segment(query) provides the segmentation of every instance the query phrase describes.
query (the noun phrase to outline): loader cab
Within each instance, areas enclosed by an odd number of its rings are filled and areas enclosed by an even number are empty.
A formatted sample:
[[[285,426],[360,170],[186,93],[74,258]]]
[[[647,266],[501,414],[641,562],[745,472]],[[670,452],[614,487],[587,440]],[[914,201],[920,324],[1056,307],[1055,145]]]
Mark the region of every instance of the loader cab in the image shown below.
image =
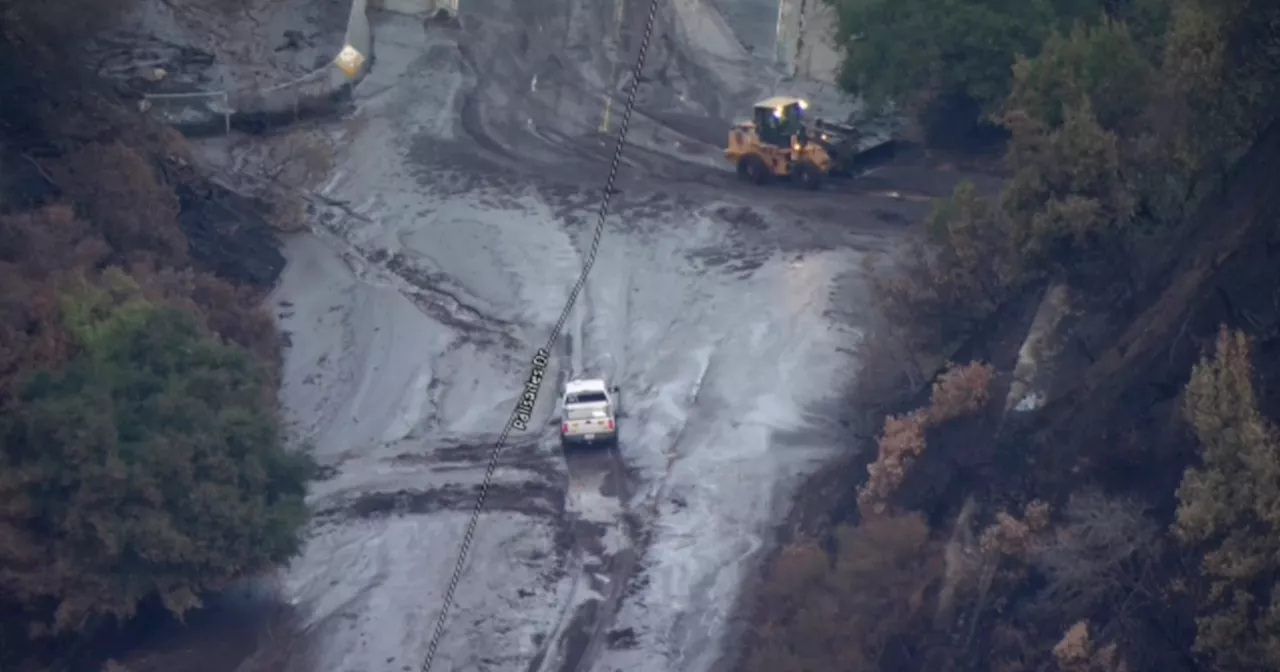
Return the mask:
[[[761,101],[754,106],[754,121],[760,138],[763,143],[781,148],[790,148],[792,136],[804,135],[805,121],[805,113],[808,103],[800,99],[784,97],[775,97]]]

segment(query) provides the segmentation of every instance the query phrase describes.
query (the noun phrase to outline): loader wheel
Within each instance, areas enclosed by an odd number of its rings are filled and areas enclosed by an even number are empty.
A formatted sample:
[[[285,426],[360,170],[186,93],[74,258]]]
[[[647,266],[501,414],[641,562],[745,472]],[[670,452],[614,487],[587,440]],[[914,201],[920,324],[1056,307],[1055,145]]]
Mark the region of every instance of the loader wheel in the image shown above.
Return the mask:
[[[816,190],[821,188],[823,175],[819,168],[811,163],[806,161],[802,161],[796,165],[793,171],[793,179],[801,186],[811,190]]]
[[[752,155],[742,158],[737,165],[737,173],[741,178],[758,185],[762,185],[766,183],[770,176],[769,169],[759,157]]]

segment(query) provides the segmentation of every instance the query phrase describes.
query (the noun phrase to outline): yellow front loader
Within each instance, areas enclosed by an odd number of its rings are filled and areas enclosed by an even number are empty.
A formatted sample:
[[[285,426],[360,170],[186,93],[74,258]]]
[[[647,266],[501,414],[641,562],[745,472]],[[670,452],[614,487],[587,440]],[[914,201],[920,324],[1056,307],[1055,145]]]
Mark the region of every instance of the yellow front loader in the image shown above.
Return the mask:
[[[810,189],[818,189],[827,177],[851,177],[855,169],[855,160],[870,149],[887,144],[891,140],[877,141],[867,147],[858,131],[851,126],[826,122],[820,119],[809,120],[807,115],[808,103],[803,99],[779,96],[760,101],[753,107],[753,120],[737,123],[730,129],[727,148],[724,153],[726,159],[736,165],[738,176],[757,184],[763,184],[775,179],[787,179]]]

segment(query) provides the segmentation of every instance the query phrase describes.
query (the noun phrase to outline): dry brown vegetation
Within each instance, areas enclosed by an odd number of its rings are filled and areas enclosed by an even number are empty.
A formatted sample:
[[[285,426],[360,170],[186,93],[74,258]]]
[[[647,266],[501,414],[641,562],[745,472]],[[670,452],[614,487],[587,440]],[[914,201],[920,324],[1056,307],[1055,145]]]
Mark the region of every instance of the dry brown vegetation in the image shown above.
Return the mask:
[[[989,391],[994,371],[988,364],[972,363],[964,366],[953,366],[939,376],[933,386],[929,405],[908,414],[886,418],[883,431],[877,442],[878,456],[868,467],[868,480],[858,490],[859,505],[872,508],[880,514],[884,511],[887,498],[901,485],[914,461],[922,455],[926,446],[926,434],[928,430],[940,427],[953,420],[980,411],[989,401]]]
[[[769,583],[759,597],[769,608],[761,617],[757,644],[746,667],[749,672],[773,672],[780,670],[815,672],[837,669],[853,672],[879,669],[877,664],[891,648],[903,646],[902,635],[927,626],[930,620],[926,599],[928,590],[943,576],[943,563],[926,521],[917,514],[871,518],[855,528],[842,529],[836,534],[834,559],[823,547],[809,542],[783,550],[777,560],[778,579]]]
[[[751,672],[783,670],[848,670],[855,672],[888,669],[1020,669],[996,665],[967,668],[960,663],[987,663],[976,649],[981,628],[991,628],[1005,604],[998,592],[1026,582],[1029,553],[1048,523],[1048,508],[1034,501],[1020,517],[1001,512],[981,530],[970,529],[971,520],[957,521],[955,537],[948,541],[939,540],[920,513],[870,513],[857,524],[834,530],[830,549],[809,541],[786,548],[777,557],[773,577],[757,596],[759,606],[755,635],[744,666]],[[1001,633],[1010,640],[1026,636],[1015,629]]]
[[[109,265],[125,269],[138,281],[148,297],[192,311],[207,328],[274,364],[279,358],[279,340],[269,315],[261,307],[261,295],[253,289],[236,287],[226,280],[192,268],[187,253],[187,241],[179,225],[177,200],[171,187],[161,182],[151,163],[136,150],[118,142],[90,143],[62,157],[43,162],[65,201],[34,210],[0,215],[0,240],[7,242],[0,251],[0,277],[6,278],[3,306],[13,317],[0,332],[0,400],[15,378],[35,364],[56,365],[67,352],[64,339],[57,329],[58,294],[71,279],[94,276]]]
[[[333,141],[312,129],[296,129],[277,136],[254,140],[256,150],[262,150],[256,163],[272,167],[259,175],[250,177],[249,189],[270,207],[272,224],[279,231],[288,233],[305,230],[309,216],[309,199],[321,180],[332,173],[335,149]]]
[[[111,248],[125,253],[154,255],[178,266],[186,262],[187,248],[186,239],[176,225],[179,212],[178,200],[172,189],[158,180],[155,168],[137,151],[118,141],[106,143],[92,143],[76,149],[52,163],[49,169],[53,181],[69,201],[78,204],[85,218],[95,223],[99,234]]]
[[[1273,289],[1280,280],[1280,201],[1273,186],[1280,154],[1280,5],[1247,1],[1159,0],[1072,4],[1036,49],[981,56],[1008,64],[1007,79],[961,72],[981,60],[938,61],[893,50],[892,34],[932,34],[938,45],[972,30],[999,32],[1040,19],[970,1],[892,12],[891,3],[835,1],[850,32],[873,16],[881,34],[853,44],[846,74],[852,85],[888,86],[876,68],[900,69],[898,82],[917,103],[955,94],[929,86],[984,86],[965,95],[1000,102],[984,110],[1006,130],[1009,180],[999,198],[984,198],[967,184],[939,203],[898,255],[868,261],[869,301],[880,317],[866,336],[854,403],[879,433],[825,517],[806,512],[801,519],[821,521],[772,559],[753,604],[753,631],[742,666],[749,670],[1079,672],[1280,671],[1280,431],[1275,423],[1280,311]],[[1030,354],[1036,371],[1053,373],[1043,407],[1028,413],[988,403]],[[1052,319],[1053,346],[1020,353],[1033,312],[1048,286],[1072,297],[1070,311]],[[987,23],[946,25],[981,4]]]
[[[1119,658],[1116,645],[1112,644],[1099,648],[1092,642],[1088,621],[1080,621],[1067,630],[1062,639],[1052,650],[1053,660],[1059,672],[1128,672],[1128,666]]]

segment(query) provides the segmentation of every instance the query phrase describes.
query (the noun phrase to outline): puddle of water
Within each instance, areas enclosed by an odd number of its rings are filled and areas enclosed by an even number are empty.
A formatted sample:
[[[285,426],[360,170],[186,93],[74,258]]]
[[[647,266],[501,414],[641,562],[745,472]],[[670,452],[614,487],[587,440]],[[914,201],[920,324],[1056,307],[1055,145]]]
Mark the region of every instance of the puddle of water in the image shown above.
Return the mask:
[[[612,555],[616,554],[622,550],[631,547],[631,541],[618,526],[611,526],[606,529],[602,539],[602,543],[607,554]]]
[[[566,503],[567,509],[584,520],[614,526],[620,521],[623,513],[622,503],[616,498],[602,494],[605,478],[604,473],[572,479],[569,485]]]

